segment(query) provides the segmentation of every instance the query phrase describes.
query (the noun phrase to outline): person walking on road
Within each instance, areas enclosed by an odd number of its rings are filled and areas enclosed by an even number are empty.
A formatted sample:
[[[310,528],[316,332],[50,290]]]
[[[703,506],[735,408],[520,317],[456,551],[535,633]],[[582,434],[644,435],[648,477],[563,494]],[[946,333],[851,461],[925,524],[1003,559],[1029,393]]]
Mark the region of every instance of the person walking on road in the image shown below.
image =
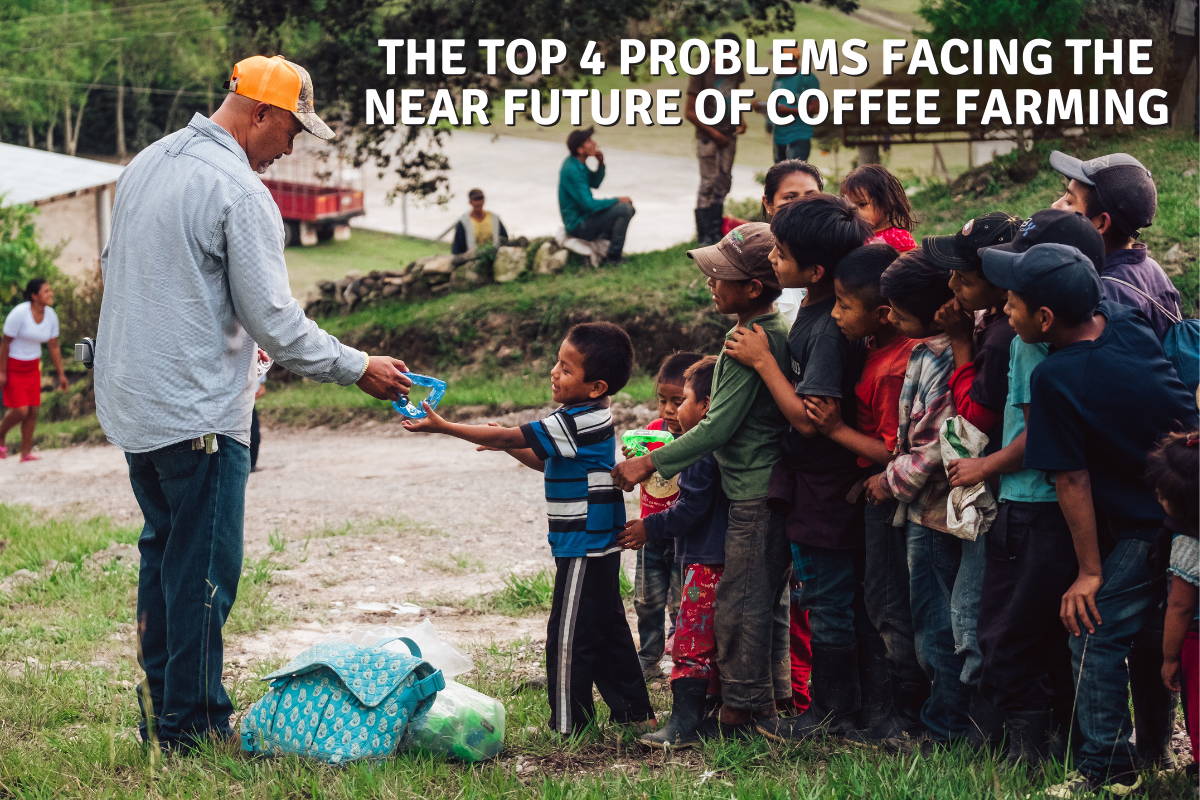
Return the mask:
[[[326,141],[335,135],[315,112],[312,83],[305,69],[280,57],[253,56],[235,64],[225,100],[211,118],[196,113],[187,126],[154,143],[132,160],[118,182],[110,239],[102,257],[104,287],[95,361],[97,415],[109,441],[124,450],[133,492],[144,515],[137,603],[139,659],[146,676],[139,690],[142,738],[168,751],[189,750],[203,738],[230,738],[232,703],[222,684],[223,653],[222,628],[234,601],[242,562],[244,505],[258,346],[289,371],[318,381],[352,385],[378,399],[394,400],[410,386],[404,362],[351,349],[307,319],[290,292],[283,255],[284,229],[279,210],[257,174],[288,153],[302,129]]]

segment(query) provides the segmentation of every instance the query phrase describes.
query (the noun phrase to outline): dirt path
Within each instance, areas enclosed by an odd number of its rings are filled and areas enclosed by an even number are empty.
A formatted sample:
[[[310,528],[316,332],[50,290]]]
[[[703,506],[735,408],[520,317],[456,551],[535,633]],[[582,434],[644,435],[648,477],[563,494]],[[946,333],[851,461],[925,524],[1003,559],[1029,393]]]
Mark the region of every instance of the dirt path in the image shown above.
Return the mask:
[[[439,631],[460,645],[471,646],[544,635],[544,617],[513,618],[474,613],[464,608],[464,599],[500,588],[510,573],[530,573],[552,566],[544,531],[541,475],[498,453],[476,453],[471,445],[450,438],[407,435],[396,426],[371,422],[354,429],[266,430],[258,471],[249,477],[246,514],[246,558],[269,559],[276,570],[268,598],[289,612],[292,624],[251,636],[233,637],[227,657],[231,667],[291,654],[328,635],[376,625],[406,626],[430,616]],[[141,517],[129,486],[122,453],[117,448],[88,446],[42,451],[42,461],[31,463],[0,462],[0,502],[83,516],[104,515],[129,525],[140,525]]]

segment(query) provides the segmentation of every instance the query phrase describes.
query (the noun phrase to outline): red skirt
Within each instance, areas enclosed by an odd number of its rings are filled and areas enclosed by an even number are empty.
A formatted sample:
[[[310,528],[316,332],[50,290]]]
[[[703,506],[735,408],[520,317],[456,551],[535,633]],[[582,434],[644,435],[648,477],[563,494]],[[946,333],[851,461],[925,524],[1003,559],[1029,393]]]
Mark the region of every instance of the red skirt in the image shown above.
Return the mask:
[[[33,406],[40,406],[41,382],[40,359],[28,360],[20,360],[9,357],[6,364],[7,378],[3,392],[3,405],[7,408],[17,408]]]

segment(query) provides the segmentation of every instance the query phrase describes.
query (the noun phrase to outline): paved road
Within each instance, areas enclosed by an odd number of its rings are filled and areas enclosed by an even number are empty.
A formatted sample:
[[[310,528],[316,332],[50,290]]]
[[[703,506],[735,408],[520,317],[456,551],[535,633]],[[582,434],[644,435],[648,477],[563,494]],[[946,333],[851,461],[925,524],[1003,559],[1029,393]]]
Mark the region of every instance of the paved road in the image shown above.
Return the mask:
[[[487,207],[500,215],[512,236],[552,236],[561,225],[557,204],[557,175],[567,153],[565,145],[510,136],[458,132],[447,138],[445,152],[450,161],[450,202],[446,207],[408,201],[406,232],[402,200],[386,203],[387,184],[364,168],[365,216],[354,220],[357,227],[432,238],[452,224],[467,209],[466,192],[473,187],[481,187],[487,195]],[[698,165],[690,152],[671,157],[603,147],[602,132],[596,136],[606,155],[607,177],[595,195],[605,197],[630,195],[637,211],[629,229],[627,251],[644,252],[667,247],[694,238],[693,210],[698,180]],[[751,166],[735,166],[731,198],[738,199],[762,195]]]

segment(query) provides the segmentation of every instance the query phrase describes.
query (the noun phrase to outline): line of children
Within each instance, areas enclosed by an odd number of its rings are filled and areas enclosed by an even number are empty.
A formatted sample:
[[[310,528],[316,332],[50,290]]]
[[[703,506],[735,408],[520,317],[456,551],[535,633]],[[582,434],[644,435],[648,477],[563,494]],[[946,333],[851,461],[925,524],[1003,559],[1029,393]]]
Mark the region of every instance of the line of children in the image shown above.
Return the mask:
[[[911,211],[883,168],[859,168],[842,185],[847,201],[805,190],[772,208],[772,222],[741,225],[715,245],[690,251],[720,311],[738,317],[720,357],[696,362],[684,372],[676,441],[615,466],[608,398],[628,378],[631,349],[621,330],[600,322],[571,329],[551,380],[559,412],[518,429],[452,425],[432,414],[405,427],[442,432],[502,450],[546,473],[552,545],[559,564],[547,651],[553,726],[567,734],[590,720],[593,681],[621,723],[653,720],[626,623],[618,624],[617,549],[673,540],[686,575],[671,673],[674,712],[666,727],[641,739],[656,747],[687,747],[707,736],[745,736],[753,729],[781,741],[827,734],[891,742],[906,735],[937,743],[992,737],[987,705],[997,707],[1009,758],[1036,764],[1054,751],[1076,768],[1046,795],[1127,794],[1141,785],[1137,771],[1156,750],[1160,720],[1150,711],[1145,754],[1132,745],[1128,698],[1138,642],[1151,642],[1161,692],[1186,688],[1189,729],[1195,743],[1197,655],[1197,409],[1137,303],[1109,301],[1106,231],[1130,241],[1148,220],[1141,164],[1108,157],[1090,162],[1056,161],[1085,216],[1063,208],[1042,210],[1024,221],[997,211],[902,254],[879,238],[909,245],[896,231],[911,224]],[[797,717],[778,718],[776,623],[790,561],[813,626],[813,708]],[[975,540],[955,536],[946,522],[950,488],[989,482],[999,501],[995,523]],[[655,474],[679,477],[679,501],[625,526],[617,489],[628,490]],[[956,413],[989,436],[981,456],[942,462],[941,434]],[[790,332],[772,308],[783,286],[807,290]],[[1172,587],[1167,601],[1164,514],[1170,515]],[[1142,186],[1126,198],[1113,193],[1108,182],[1119,167],[1120,186]],[[707,698],[721,694],[717,718],[702,721]],[[1157,709],[1161,697],[1143,693],[1141,704]]]

